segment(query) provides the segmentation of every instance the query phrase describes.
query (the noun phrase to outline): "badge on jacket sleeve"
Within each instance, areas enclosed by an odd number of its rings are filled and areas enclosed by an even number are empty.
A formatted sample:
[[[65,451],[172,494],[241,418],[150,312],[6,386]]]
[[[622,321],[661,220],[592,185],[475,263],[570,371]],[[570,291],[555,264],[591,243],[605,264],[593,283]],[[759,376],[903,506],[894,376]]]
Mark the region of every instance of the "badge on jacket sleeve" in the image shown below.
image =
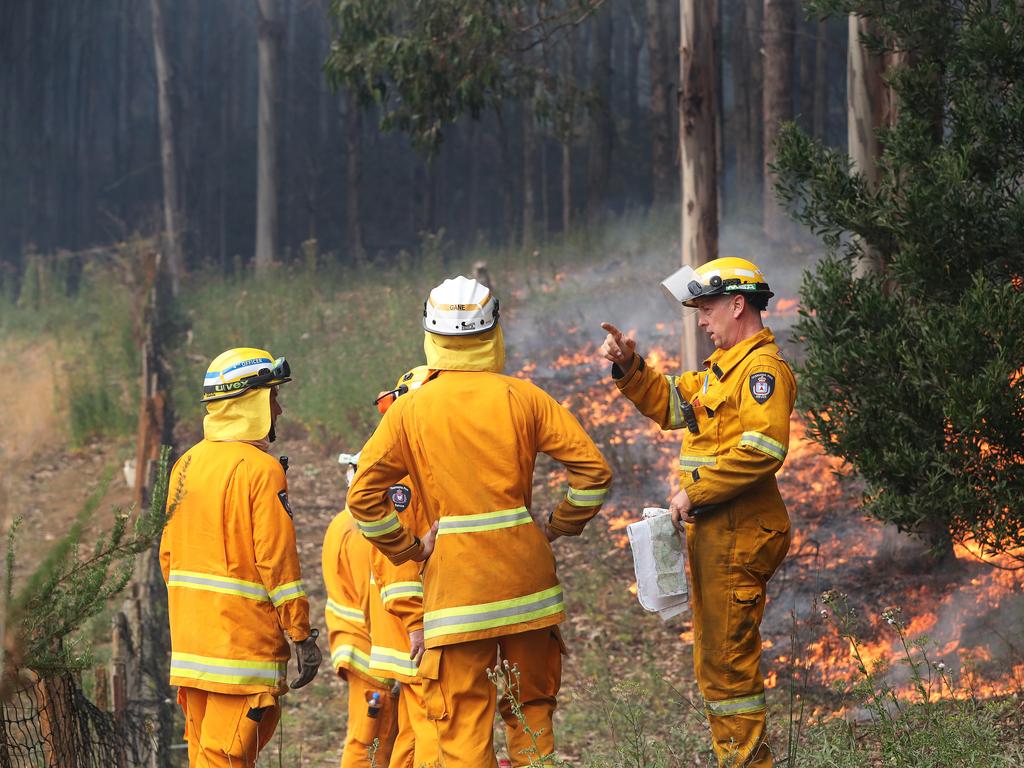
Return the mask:
[[[766,372],[759,372],[750,375],[749,385],[751,394],[756,401],[761,404],[765,403],[773,394],[775,386],[775,376]]]
[[[282,490],[277,493],[278,498],[289,517],[293,519],[293,512],[290,506],[286,490]]]
[[[393,505],[398,512],[402,512],[407,509],[411,501],[411,491],[409,487],[403,484],[397,484],[392,486],[388,489],[388,493]]]

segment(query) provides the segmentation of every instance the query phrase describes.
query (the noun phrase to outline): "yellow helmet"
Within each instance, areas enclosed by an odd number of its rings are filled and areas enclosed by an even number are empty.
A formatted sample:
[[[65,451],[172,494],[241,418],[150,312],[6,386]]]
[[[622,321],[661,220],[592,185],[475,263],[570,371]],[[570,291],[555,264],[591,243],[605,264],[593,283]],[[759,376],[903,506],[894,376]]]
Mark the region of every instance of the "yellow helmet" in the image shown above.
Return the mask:
[[[766,299],[774,296],[760,268],[748,260],[736,257],[723,257],[706,263],[695,269],[685,266],[664,280],[662,285],[667,294],[675,301],[692,308],[694,299],[730,293],[736,293],[744,295],[761,295]]]
[[[291,380],[289,364],[284,357],[274,359],[268,351],[255,348],[233,348],[217,356],[210,365],[205,377],[201,402],[209,402],[237,397],[255,388],[264,387],[272,387]]]
[[[374,401],[380,413],[384,413],[398,397],[418,388],[428,381],[434,371],[424,364],[408,371],[399,378],[394,389],[381,393]]]

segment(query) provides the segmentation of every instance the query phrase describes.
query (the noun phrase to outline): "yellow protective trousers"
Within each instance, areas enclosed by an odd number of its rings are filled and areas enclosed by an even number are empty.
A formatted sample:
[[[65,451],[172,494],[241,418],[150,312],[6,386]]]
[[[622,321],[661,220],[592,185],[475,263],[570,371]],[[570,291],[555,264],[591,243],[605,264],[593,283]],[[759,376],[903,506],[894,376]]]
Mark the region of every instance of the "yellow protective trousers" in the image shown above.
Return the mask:
[[[431,766],[439,762],[438,753],[435,747],[436,735],[434,724],[427,719],[421,683],[407,683],[401,685],[398,703],[398,731],[388,768],[418,768],[423,765]]]
[[[381,767],[389,765],[397,733],[397,723],[396,702],[390,691],[390,687],[382,683],[373,683],[356,674],[347,674],[348,690],[348,718],[347,729],[340,766],[344,768],[370,768],[371,764]],[[369,702],[375,692],[379,694],[381,707],[376,717],[369,717]],[[374,750],[374,739],[379,742]]]
[[[763,679],[760,671],[761,645],[760,626],[764,611],[767,582],[786,556],[790,542],[790,530],[785,511],[760,518],[745,505],[728,503],[685,527],[692,582],[691,604],[694,632],[694,659],[696,678],[704,698],[713,739],[714,749],[720,765],[738,768],[769,768],[773,765],[771,751],[766,740],[766,709]]]
[[[493,721],[497,706],[496,688],[487,677],[487,670],[504,660],[518,667],[520,673],[518,697],[526,723],[538,735],[535,743],[524,731],[521,723],[507,702],[502,701],[501,714],[506,726],[509,756],[514,766],[538,764],[541,757],[554,751],[552,717],[561,680],[561,655],[564,649],[557,628],[549,627],[521,633],[460,643],[427,650],[419,669],[423,682],[423,694],[427,718],[432,721],[437,752],[435,764],[450,768],[492,768],[497,765],[493,740]],[[429,763],[419,761],[420,747],[417,743],[417,766]]]
[[[253,768],[260,752],[271,739],[280,718],[280,708],[275,697],[268,693],[241,695],[222,694],[188,687],[179,687],[178,702],[185,715],[185,738],[188,742],[189,768]]]

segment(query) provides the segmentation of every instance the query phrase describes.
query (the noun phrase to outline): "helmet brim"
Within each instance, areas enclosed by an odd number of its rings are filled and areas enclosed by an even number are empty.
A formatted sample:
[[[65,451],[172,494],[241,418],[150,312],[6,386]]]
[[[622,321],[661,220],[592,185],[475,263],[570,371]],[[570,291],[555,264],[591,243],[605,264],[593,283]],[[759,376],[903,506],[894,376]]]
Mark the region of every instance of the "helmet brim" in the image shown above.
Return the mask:
[[[206,403],[236,398],[260,388],[271,388],[278,385],[292,381],[292,377],[284,377],[267,382],[262,382],[256,385],[250,385],[242,387],[237,390],[224,394],[208,396],[204,395],[199,402]]]

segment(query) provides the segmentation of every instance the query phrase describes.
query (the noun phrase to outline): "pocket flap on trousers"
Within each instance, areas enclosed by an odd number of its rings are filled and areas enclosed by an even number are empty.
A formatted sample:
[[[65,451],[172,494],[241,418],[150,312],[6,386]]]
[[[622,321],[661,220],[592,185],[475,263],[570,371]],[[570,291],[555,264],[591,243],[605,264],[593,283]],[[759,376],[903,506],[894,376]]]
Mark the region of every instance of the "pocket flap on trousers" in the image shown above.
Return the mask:
[[[418,676],[424,679],[435,680],[439,680],[439,670],[442,648],[426,649],[418,667]]]
[[[753,588],[741,588],[733,590],[733,598],[734,602],[744,605],[755,605],[761,599],[761,593],[759,589]]]

